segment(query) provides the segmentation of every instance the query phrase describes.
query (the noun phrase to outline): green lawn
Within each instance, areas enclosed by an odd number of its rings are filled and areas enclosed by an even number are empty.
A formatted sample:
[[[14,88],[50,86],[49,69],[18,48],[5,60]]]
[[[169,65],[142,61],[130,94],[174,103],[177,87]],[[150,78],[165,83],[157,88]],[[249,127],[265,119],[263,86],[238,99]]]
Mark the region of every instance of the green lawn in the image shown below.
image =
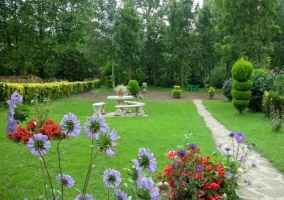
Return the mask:
[[[109,158],[102,152],[96,161],[92,172],[89,186],[87,192],[92,194],[99,200],[104,200],[107,192],[102,181],[102,175],[105,169],[110,168],[114,168],[120,171],[123,177],[127,178],[124,168],[131,167],[131,160],[137,158],[138,153],[138,149],[143,147],[148,148],[154,153],[158,163],[158,167],[157,172],[162,172],[164,167],[168,162],[165,153],[181,144],[185,144],[185,139],[184,134],[193,133],[189,143],[195,143],[201,148],[203,155],[211,154],[215,149],[215,145],[210,132],[204,123],[202,118],[198,115],[194,104],[189,100],[184,103],[166,102],[145,99],[141,100],[146,103],[144,110],[149,116],[145,117],[123,118],[105,118],[110,128],[115,128],[121,137],[116,148],[117,157]],[[0,129],[2,133],[0,136],[1,143],[0,148],[1,169],[0,167],[0,199],[39,199],[44,193],[44,188],[41,169],[39,159],[35,157],[27,150],[27,146],[23,144],[18,144],[13,142],[5,136],[7,109],[0,111]],[[284,173],[282,152],[284,152],[284,137],[283,132],[276,133],[272,131],[269,119],[265,118],[261,113],[252,113],[246,109],[241,116],[234,108],[231,102],[218,100],[206,100],[204,103],[208,110],[223,124],[233,131],[244,132],[245,136],[247,142],[254,142],[258,145],[256,149],[270,160],[277,169]],[[79,137],[66,139],[61,142],[62,164],[63,172],[71,175],[75,180],[75,186],[78,190],[82,190],[90,153],[90,141],[85,135],[83,129]],[[52,103],[50,117],[59,123],[64,115],[72,111],[80,120],[82,127],[84,124],[87,116],[93,113],[92,103],[96,100],[63,99]],[[56,149],[57,141],[52,141],[52,148],[45,157],[53,179],[59,172],[56,154]],[[75,188],[65,190],[65,194],[66,199],[74,199],[79,192]],[[106,100],[107,104],[106,109],[107,112],[113,112],[116,101]],[[160,91],[171,92],[171,89],[151,88],[151,92]],[[53,182],[56,190],[60,189],[59,185],[54,178]],[[106,90],[98,90],[94,92],[109,92]],[[200,90],[199,92],[208,92]]]
[[[115,128],[121,137],[116,148],[117,157],[109,158],[103,152],[95,162],[95,166],[93,169],[88,192],[94,194],[97,199],[104,199],[107,193],[102,182],[102,175],[104,170],[108,168],[114,168],[118,170],[122,173],[124,178],[127,178],[124,168],[131,167],[131,160],[137,158],[139,148],[145,147],[150,149],[154,154],[158,163],[158,167],[157,172],[161,172],[168,161],[165,155],[166,152],[185,142],[184,134],[193,133],[190,142],[195,143],[200,146],[204,155],[211,154],[215,149],[215,144],[208,129],[205,125],[202,118],[197,114],[196,109],[191,101],[184,103],[176,103],[152,101],[147,99],[141,100],[146,103],[144,110],[149,116],[145,117],[123,118],[105,118],[110,128]],[[1,142],[0,149],[1,153],[0,188],[0,199],[37,199],[44,194],[44,189],[40,164],[39,159],[30,154],[27,149],[27,145],[14,143],[5,136],[7,110],[0,111],[0,120],[2,121],[0,128],[2,133],[0,137]],[[79,137],[63,140],[60,148],[62,152],[62,164],[63,172],[71,175],[75,180],[75,188],[82,190],[90,153],[90,141],[84,134],[83,130]],[[82,126],[84,125],[87,116],[93,113],[92,103],[96,100],[63,99],[52,104],[52,110],[50,117],[59,123],[65,113],[72,112],[79,118]],[[56,155],[56,149],[57,141],[52,141],[52,150],[45,156],[48,167],[53,178],[58,174],[59,170],[57,166],[58,162]],[[78,193],[74,188],[66,190],[66,199],[74,199]],[[106,112],[114,112],[115,101],[107,100]],[[60,188],[58,183],[54,180],[54,186],[58,191]]]

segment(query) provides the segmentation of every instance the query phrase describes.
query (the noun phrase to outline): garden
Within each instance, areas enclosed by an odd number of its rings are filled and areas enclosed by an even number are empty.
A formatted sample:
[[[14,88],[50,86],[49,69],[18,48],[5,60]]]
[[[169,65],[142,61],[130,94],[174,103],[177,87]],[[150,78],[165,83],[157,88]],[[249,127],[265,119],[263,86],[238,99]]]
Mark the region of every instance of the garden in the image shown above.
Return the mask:
[[[271,120],[260,113],[256,113],[246,108],[241,116],[229,100],[225,98],[220,89],[216,89],[214,97],[209,97],[207,89],[201,89],[196,92],[183,92],[182,97],[177,99],[172,96],[172,88],[153,88],[149,87],[147,93],[143,93],[143,100],[147,105],[144,110],[149,116],[145,117],[121,118],[104,118],[111,131],[114,128],[117,135],[113,143],[109,143],[106,149],[100,142],[102,148],[90,165],[90,155],[95,146],[86,135],[83,130],[76,137],[56,138],[50,140],[50,148],[43,157],[34,155],[29,152],[27,145],[23,142],[14,142],[5,134],[1,134],[1,158],[2,162],[1,169],[1,199],[43,199],[47,196],[52,199],[49,180],[42,177],[51,177],[54,196],[64,197],[64,199],[75,199],[81,192],[91,194],[97,199],[113,198],[115,191],[111,188],[107,188],[104,177],[107,170],[121,174],[121,186],[126,193],[131,194],[135,199],[146,195],[157,195],[154,190],[148,191],[133,188],[133,179],[131,179],[129,171],[133,170],[133,160],[141,158],[141,151],[150,157],[154,157],[156,162],[155,173],[147,173],[147,166],[141,174],[158,183],[157,174],[163,173],[165,168],[170,163],[165,154],[186,144],[196,144],[201,150],[197,153],[205,158],[210,155],[214,161],[212,153],[216,151],[216,145],[209,130],[204,123],[203,118],[198,115],[192,99],[202,99],[205,106],[219,121],[231,130],[245,133],[245,142],[248,144],[252,142],[256,144],[255,149],[270,160],[277,169],[283,173],[283,159],[280,154],[284,151],[282,143],[284,139],[282,130],[276,132],[271,129]],[[45,102],[41,104],[28,106],[31,111],[28,122],[31,118],[45,118],[44,113],[48,113],[48,118],[52,119],[58,125],[69,112],[74,113],[81,126],[86,128],[89,118],[93,113],[92,103],[103,100],[107,102],[106,112],[111,112],[116,102],[107,100],[106,96],[115,93],[110,89],[103,86],[89,92],[73,95],[68,98],[62,98],[56,101]],[[7,122],[7,108],[1,111],[1,131],[5,133]],[[64,175],[61,171],[73,177],[71,184],[67,185],[69,179],[65,175],[66,185],[59,181],[58,174]],[[25,127],[27,122],[21,122],[21,126]],[[111,146],[111,158],[108,154]],[[221,155],[216,154],[216,161]],[[48,175],[43,169],[48,168]],[[67,187],[63,192],[63,185]],[[156,199],[148,197],[143,199]],[[206,188],[207,193],[211,190]],[[137,190],[137,194],[132,194]]]

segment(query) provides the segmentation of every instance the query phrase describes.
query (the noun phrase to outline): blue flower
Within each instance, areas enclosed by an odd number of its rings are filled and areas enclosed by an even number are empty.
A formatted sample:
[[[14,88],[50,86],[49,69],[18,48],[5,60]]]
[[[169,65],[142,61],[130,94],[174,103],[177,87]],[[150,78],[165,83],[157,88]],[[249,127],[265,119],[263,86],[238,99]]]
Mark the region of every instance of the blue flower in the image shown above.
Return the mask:
[[[57,175],[56,179],[59,183],[65,187],[70,188],[72,188],[74,185],[74,180],[70,175],[66,174],[63,174],[62,177],[60,173],[59,175]]]
[[[8,114],[9,118],[7,118],[8,123],[6,128],[6,132],[9,136],[10,135],[16,131],[16,126],[19,122],[19,121],[14,119],[15,109],[17,104],[21,104],[23,99],[21,95],[19,93],[15,92],[11,95],[11,99],[7,101],[7,102],[9,106],[8,110]]]
[[[138,160],[132,160],[134,167],[132,171],[133,172],[132,174],[132,178],[135,182],[136,180],[137,187],[140,188],[142,183],[142,167],[139,166],[139,164]]]
[[[246,163],[246,161],[247,161],[245,157],[241,157],[240,160],[242,163]]]
[[[186,156],[186,151],[185,150],[182,150],[178,151],[178,156],[181,160],[182,159]]]
[[[236,133],[235,132],[234,136],[238,144],[240,144],[244,143],[244,133],[240,132]]]
[[[69,112],[68,114],[64,115],[64,116],[61,122],[60,121],[60,126],[63,133],[70,136],[78,136],[81,130],[80,122],[77,118],[73,113]]]
[[[51,148],[51,144],[46,135],[42,135],[40,132],[40,134],[36,134],[31,137],[28,142],[28,149],[33,155],[38,156],[42,156],[46,154],[50,149]]]
[[[189,143],[189,148],[194,151],[198,151],[196,150],[198,149],[196,144],[192,143],[190,145]]]
[[[233,175],[231,172],[226,172],[225,176],[230,179]]]
[[[115,196],[116,194],[115,199],[118,200],[128,200],[128,195],[124,192],[119,189],[118,189],[114,192],[116,192]]]
[[[157,165],[156,159],[155,158],[153,154],[149,149],[141,148],[140,147],[138,157],[139,165],[147,170],[148,173],[154,173],[156,169]]]
[[[196,166],[195,169],[195,173],[198,174],[202,173],[203,168],[201,164],[200,164]]]
[[[254,168],[258,168],[257,167],[256,163],[252,163],[252,165]]]
[[[114,169],[109,169],[105,170],[103,177],[103,181],[105,182],[107,188],[118,188],[122,181],[120,172]]]
[[[107,133],[109,128],[105,121],[105,120],[102,116],[94,114],[88,117],[87,118],[85,125],[85,133],[88,138],[93,139],[98,139],[98,134],[101,133]]]
[[[158,200],[159,194],[159,190],[154,187],[154,183],[152,179],[153,178],[143,178],[142,183],[143,190],[142,194],[139,194],[145,198],[141,198],[143,199]]]
[[[97,139],[98,148],[102,151],[105,151],[107,155],[111,157],[115,155],[115,151],[113,147],[116,146],[116,142],[114,142],[120,138],[117,134],[117,132],[113,129],[111,132],[103,133],[98,134]]]
[[[92,196],[89,194],[80,194],[74,199],[77,200],[94,200]]]

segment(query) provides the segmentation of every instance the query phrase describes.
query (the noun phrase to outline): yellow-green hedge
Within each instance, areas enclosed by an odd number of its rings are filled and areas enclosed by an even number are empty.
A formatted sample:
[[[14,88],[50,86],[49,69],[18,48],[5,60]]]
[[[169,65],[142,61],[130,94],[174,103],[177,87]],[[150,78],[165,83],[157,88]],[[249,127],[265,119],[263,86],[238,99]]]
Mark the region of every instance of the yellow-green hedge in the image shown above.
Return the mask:
[[[52,100],[56,100],[60,98],[67,97],[73,94],[87,92],[99,87],[100,85],[100,79],[96,79],[91,81],[77,82],[63,82],[41,83],[0,83],[0,95],[1,93],[0,101],[2,103],[7,101],[16,90],[19,93],[23,96],[23,102],[28,103],[36,99],[40,102],[45,98]]]

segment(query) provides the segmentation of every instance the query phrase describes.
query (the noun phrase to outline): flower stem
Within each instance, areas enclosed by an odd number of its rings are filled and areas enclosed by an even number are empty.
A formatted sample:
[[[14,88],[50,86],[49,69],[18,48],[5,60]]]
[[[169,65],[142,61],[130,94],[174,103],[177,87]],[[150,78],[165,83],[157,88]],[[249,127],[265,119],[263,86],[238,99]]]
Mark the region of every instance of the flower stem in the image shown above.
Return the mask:
[[[53,186],[50,175],[49,171],[48,171],[46,163],[43,156],[40,154],[40,156],[42,159],[43,164],[45,169],[48,176],[48,177],[50,184],[51,189],[53,198],[55,200],[56,199],[55,196]]]
[[[90,177],[93,164],[94,161],[99,151],[99,148],[96,152],[94,156],[94,139],[92,139],[92,148],[91,152],[90,161],[87,173],[85,180],[83,191],[83,194],[86,194],[88,184]]]
[[[59,171],[60,169],[60,174],[61,178],[60,176],[61,184],[61,199],[65,199],[63,198],[64,194],[64,189],[62,181],[63,174],[62,173],[61,162],[60,153],[59,149],[60,143],[62,139],[60,137],[57,147],[58,161]]]
[[[45,187],[45,191],[46,199],[48,199],[48,196],[46,184],[46,180],[45,175],[43,162],[42,161],[40,157],[40,161],[42,169],[43,179]]]

